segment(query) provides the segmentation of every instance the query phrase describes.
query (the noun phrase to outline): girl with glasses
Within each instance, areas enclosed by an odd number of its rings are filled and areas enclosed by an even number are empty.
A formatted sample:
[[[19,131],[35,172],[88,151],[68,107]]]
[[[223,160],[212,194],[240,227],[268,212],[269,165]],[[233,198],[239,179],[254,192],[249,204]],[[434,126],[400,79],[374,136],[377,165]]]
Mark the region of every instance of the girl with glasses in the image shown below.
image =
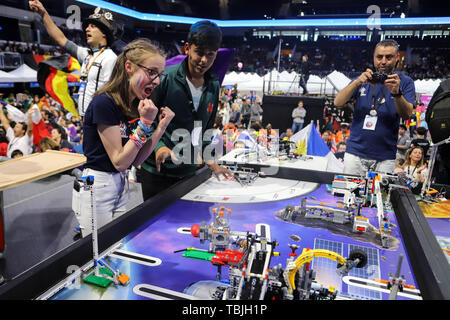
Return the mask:
[[[158,126],[153,130],[151,126],[158,113],[158,109],[149,97],[153,91],[160,83],[161,75],[165,65],[165,55],[160,48],[146,39],[138,39],[128,44],[123,52],[119,55],[112,71],[111,77],[104,87],[96,92],[93,99],[87,108],[84,120],[84,131],[83,150],[87,160],[82,176],[94,175],[94,183],[97,218],[99,228],[126,211],[126,204],[128,197],[127,169],[133,166],[137,167],[150,155],[175,114],[167,107],[160,108],[158,119]],[[83,210],[82,206],[86,201],[80,200],[81,208],[77,215],[83,237],[90,233],[90,210]]]

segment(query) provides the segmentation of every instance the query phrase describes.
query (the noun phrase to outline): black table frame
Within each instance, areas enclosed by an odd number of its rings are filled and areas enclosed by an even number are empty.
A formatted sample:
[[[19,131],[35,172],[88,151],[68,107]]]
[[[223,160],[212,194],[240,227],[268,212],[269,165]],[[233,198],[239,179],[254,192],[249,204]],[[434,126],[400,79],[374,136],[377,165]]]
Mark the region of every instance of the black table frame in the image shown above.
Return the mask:
[[[412,268],[423,298],[428,299],[446,300],[450,299],[450,266],[417,202],[411,192],[403,190],[394,190],[391,195],[391,200],[399,225]],[[91,235],[80,240],[0,286],[0,299],[34,299],[69,275],[66,272],[67,266],[74,265],[83,265],[92,259],[92,250]],[[183,180],[131,210],[100,229],[98,232],[99,246],[100,253],[119,241],[135,230],[210,177],[212,172],[204,167],[192,177]],[[278,167],[277,172],[273,177],[330,184],[334,177],[333,173],[309,170]],[[251,167],[264,170],[264,167],[256,165],[245,165],[245,167]],[[268,172],[274,172],[272,167]]]

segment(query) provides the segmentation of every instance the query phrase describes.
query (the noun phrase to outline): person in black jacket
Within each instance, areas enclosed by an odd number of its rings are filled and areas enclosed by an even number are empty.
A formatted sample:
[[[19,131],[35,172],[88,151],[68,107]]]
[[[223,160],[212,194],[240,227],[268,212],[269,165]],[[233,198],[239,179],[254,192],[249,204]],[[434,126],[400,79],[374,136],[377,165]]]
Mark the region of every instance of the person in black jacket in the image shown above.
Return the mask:
[[[306,86],[307,82],[309,78],[310,72],[310,64],[308,61],[308,57],[307,55],[303,55],[302,57],[302,61],[300,67],[300,72],[299,87],[302,87],[303,91],[303,95],[309,94],[308,93]]]

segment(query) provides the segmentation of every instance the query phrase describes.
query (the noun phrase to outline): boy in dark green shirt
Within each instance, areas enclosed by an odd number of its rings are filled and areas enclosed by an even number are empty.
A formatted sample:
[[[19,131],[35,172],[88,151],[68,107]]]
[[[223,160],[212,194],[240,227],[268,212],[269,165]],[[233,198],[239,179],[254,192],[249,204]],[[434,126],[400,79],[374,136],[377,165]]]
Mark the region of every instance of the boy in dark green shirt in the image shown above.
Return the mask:
[[[210,69],[214,62],[221,42],[222,35],[217,25],[209,21],[202,21],[192,24],[185,47],[185,52],[187,56],[183,62],[166,68],[165,72],[167,76],[154,91],[151,98],[157,107],[169,106],[175,115],[163,136],[148,159],[143,163],[140,172],[144,201],[184,178],[193,175],[198,167],[205,162],[218,178],[222,175],[227,178],[232,176],[231,172],[227,169],[218,165],[211,156],[208,157],[208,147],[212,137],[207,135],[213,127],[217,112],[220,87],[219,81]]]

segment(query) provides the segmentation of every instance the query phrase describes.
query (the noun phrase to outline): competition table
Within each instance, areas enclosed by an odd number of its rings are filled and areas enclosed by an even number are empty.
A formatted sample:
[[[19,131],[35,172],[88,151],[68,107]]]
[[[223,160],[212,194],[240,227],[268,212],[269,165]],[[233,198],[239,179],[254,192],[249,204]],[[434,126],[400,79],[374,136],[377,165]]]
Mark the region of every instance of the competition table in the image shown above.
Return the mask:
[[[288,244],[292,243],[295,236],[301,248],[328,249],[345,256],[354,248],[364,250],[368,256],[368,265],[352,272],[348,276],[367,279],[388,279],[390,273],[394,273],[400,253],[404,256],[401,272],[405,277],[406,283],[420,289],[420,299],[450,299],[450,266],[435,236],[448,229],[450,219],[442,219],[440,226],[432,230],[412,194],[401,190],[394,190],[391,195],[393,211],[387,213],[394,226],[391,234],[396,240],[390,248],[383,248],[376,242],[318,227],[311,227],[290,223],[276,218],[275,213],[289,205],[299,205],[301,198],[308,197],[327,202],[339,200],[330,194],[327,185],[332,182],[334,174],[321,171],[270,166],[258,168],[275,174],[265,178],[258,178],[253,186],[243,187],[232,181],[217,182],[208,169],[199,170],[195,176],[184,180],[152,198],[100,229],[98,233],[100,252],[108,254],[111,266],[132,277],[126,286],[110,286],[106,290],[74,280],[67,283],[68,275],[79,267],[87,266],[92,258],[91,236],[84,238],[0,287],[0,299],[119,299],[141,300],[150,299],[190,299],[195,298],[206,299],[205,290],[216,278],[217,268],[208,262],[183,258],[177,251],[189,247],[208,249],[208,244],[202,244],[190,234],[190,227],[203,221],[209,222],[211,209],[220,205],[232,209],[231,221],[232,231],[254,232],[256,223],[264,223],[270,225],[272,237],[280,244],[276,249],[281,255],[272,258],[271,267],[280,264],[284,266],[290,250]],[[316,258],[311,266],[317,273],[317,280],[327,286],[333,286],[345,296],[354,299],[387,299],[390,294],[355,286],[344,282],[335,272],[336,263],[329,264],[322,258]],[[375,225],[375,209],[365,208],[362,213]],[[222,188],[222,198],[204,191]],[[227,278],[224,270],[222,278]]]
[[[3,191],[9,188],[17,187],[17,186],[51,176],[80,166],[86,162],[86,156],[79,154],[50,150],[43,153],[37,153],[17,159],[7,161],[0,163],[0,256],[5,249],[5,241],[3,219],[4,210],[3,201]]]

